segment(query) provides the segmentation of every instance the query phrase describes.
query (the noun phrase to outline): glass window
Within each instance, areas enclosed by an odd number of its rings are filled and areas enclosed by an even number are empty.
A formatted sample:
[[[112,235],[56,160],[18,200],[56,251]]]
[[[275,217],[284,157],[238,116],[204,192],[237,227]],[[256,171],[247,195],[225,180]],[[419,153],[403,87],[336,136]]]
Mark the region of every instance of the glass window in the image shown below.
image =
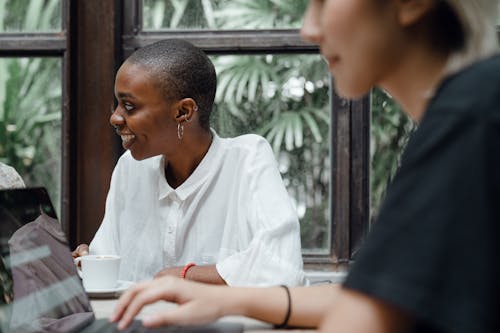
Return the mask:
[[[400,157],[412,132],[415,128],[415,125],[409,117],[401,111],[400,106],[386,93],[379,89],[375,89],[372,93],[372,115],[370,151],[371,153],[371,192],[370,215],[372,221],[377,216],[380,204],[385,195],[387,185],[389,184],[399,165]]]
[[[200,29],[239,30],[300,28],[303,14],[307,5],[307,0],[283,1],[277,0],[170,0],[143,0],[143,30],[189,30]]]
[[[61,0],[0,0],[0,32],[50,32],[62,30],[61,9]]]
[[[0,58],[0,161],[14,167],[20,174],[27,186],[46,186],[53,201],[57,206],[56,208],[60,214],[61,141],[61,58]]]
[[[216,104],[212,119],[212,125],[222,137],[231,137],[246,133],[257,133],[267,138],[274,150],[282,177],[290,195],[297,209],[301,225],[303,253],[328,254],[330,241],[329,183],[330,177],[330,149],[329,140],[330,110],[329,89],[330,78],[325,62],[317,55],[269,55],[243,55],[211,56],[217,70],[218,80]]]

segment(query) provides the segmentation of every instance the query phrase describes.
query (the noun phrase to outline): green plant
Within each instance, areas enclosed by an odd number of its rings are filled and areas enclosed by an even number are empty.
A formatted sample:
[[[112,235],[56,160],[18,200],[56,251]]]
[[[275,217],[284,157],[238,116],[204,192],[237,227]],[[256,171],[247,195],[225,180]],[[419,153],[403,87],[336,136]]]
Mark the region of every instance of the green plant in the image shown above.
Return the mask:
[[[0,58],[0,160],[14,167],[21,175],[27,185],[46,186],[57,206],[60,200],[61,145],[61,61],[57,58],[18,58]],[[50,31],[60,18],[59,11],[60,1],[54,0],[14,1],[0,0],[0,33],[7,30],[26,31]]]
[[[316,252],[327,247],[329,239],[328,233],[329,209],[328,201],[329,189],[329,102],[328,98],[329,78],[325,63],[316,55],[244,55],[242,56],[222,56],[213,58],[218,74],[218,90],[216,98],[217,109],[214,113],[212,124],[222,136],[232,136],[252,132],[265,136],[271,144],[279,163],[283,179],[292,199],[294,200],[301,218],[302,243],[304,248]]]
[[[386,189],[399,166],[399,162],[401,154],[411,134],[415,128],[415,124],[401,110],[400,106],[394,102],[394,100],[383,91],[379,89],[374,89],[372,96],[372,116],[371,139],[371,202],[370,207],[372,219],[376,218],[380,204],[385,196]]]

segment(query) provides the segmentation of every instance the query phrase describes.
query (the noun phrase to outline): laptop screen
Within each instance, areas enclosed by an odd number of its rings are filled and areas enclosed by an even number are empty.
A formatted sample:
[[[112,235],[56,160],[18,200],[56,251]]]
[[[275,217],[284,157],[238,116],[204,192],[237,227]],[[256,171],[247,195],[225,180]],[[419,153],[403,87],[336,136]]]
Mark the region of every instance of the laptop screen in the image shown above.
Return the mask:
[[[45,188],[28,188],[22,189],[0,190],[0,331],[5,332],[77,332],[94,321],[94,315],[73,262],[67,240],[58,220]]]

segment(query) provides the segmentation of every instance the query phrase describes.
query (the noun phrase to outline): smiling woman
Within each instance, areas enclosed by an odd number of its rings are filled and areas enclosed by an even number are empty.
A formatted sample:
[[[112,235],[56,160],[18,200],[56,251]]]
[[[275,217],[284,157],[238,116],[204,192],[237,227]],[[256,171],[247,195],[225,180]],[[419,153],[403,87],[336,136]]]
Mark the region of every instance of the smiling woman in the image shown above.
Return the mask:
[[[144,305],[158,300],[177,301],[180,306],[171,311],[163,311],[144,319],[143,324],[151,327],[164,325],[209,322],[225,315],[244,315],[279,325],[318,327],[323,332],[448,332],[459,333],[500,331],[500,320],[496,309],[500,306],[499,288],[500,270],[496,264],[499,253],[500,185],[500,60],[494,15],[497,5],[497,0],[310,0],[301,36],[318,44],[335,78],[335,89],[345,97],[358,98],[376,86],[384,89],[400,103],[404,112],[419,124],[410,138],[377,219],[341,286],[327,285],[285,290],[281,288],[231,288],[188,282],[170,277],[137,285],[122,296],[112,319],[124,328]]]
[[[122,258],[120,280],[144,280],[154,276],[171,275],[211,283],[235,285],[271,285],[278,284],[299,285],[304,283],[298,219],[281,179],[270,145],[264,138],[256,135],[246,135],[228,139],[220,138],[215,131],[210,129],[210,116],[215,96],[216,78],[214,66],[203,52],[189,43],[179,40],[165,40],[140,48],[124,62],[116,74],[115,95],[118,103],[110,119],[126,150],[114,170],[106,205],[106,212],[102,223],[90,245],[90,252],[96,254],[119,254]],[[86,246],[80,246],[74,255],[86,250]]]

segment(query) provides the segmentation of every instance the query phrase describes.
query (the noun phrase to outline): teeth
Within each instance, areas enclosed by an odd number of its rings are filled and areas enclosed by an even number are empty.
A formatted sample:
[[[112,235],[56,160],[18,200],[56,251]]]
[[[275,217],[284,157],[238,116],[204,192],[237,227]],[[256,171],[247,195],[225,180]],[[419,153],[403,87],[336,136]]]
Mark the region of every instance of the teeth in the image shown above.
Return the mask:
[[[128,143],[129,142],[135,138],[135,135],[120,135],[122,140],[124,143]]]

